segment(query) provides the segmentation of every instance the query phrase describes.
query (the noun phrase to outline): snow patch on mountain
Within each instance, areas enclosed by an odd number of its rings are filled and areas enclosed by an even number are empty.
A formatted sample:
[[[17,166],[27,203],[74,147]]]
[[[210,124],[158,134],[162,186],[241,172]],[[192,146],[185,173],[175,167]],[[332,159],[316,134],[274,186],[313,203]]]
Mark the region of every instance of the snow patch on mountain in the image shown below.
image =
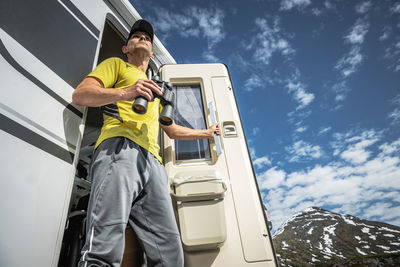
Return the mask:
[[[365,227],[360,230],[364,233],[369,233],[369,231],[370,229],[366,227]]]
[[[381,227],[383,228],[379,228],[385,231],[393,232],[396,233],[400,233],[400,231],[394,230],[395,229],[390,229],[386,227]]]
[[[356,248],[357,252],[362,255],[368,255],[366,253],[362,251],[358,248]]]

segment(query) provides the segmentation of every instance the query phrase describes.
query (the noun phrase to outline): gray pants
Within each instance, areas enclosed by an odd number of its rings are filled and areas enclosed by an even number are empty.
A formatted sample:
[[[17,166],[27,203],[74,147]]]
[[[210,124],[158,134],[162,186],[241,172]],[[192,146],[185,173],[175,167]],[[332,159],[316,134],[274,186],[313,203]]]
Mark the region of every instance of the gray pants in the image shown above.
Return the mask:
[[[86,242],[82,250],[82,256],[78,266],[82,267],[91,266],[120,266],[124,250],[125,229],[128,222],[134,230],[147,257],[147,266],[169,266],[174,267],[183,266],[183,254],[180,237],[175,220],[167,185],[167,176],[164,168],[152,154],[127,138],[119,137],[108,139],[102,142],[96,150],[92,160],[90,171],[92,179],[92,186],[88,209]]]

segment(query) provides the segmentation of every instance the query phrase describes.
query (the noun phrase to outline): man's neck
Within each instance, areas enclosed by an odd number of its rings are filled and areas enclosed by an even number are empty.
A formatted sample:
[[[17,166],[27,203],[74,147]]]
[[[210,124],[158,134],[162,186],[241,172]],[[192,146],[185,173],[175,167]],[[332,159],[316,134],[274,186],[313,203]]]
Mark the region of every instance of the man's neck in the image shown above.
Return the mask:
[[[130,54],[127,55],[128,59],[128,63],[134,65],[144,72],[146,73],[150,59],[150,56],[146,55],[148,54],[141,53],[137,53],[132,55]]]

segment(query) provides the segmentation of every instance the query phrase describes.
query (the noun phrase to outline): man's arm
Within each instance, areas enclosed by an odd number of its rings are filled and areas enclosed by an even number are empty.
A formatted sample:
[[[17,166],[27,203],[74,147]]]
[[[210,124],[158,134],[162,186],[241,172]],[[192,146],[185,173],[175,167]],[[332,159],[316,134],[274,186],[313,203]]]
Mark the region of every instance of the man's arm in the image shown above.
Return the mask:
[[[174,123],[172,125],[168,126],[167,126],[160,124],[160,126],[167,134],[171,139],[186,140],[206,139],[210,139],[213,140],[214,138],[214,134],[220,135],[220,131],[218,123],[211,126],[207,129],[193,129],[178,125]]]
[[[128,88],[116,90],[115,88],[104,88],[104,86],[100,79],[93,77],[86,77],[78,86],[73,93],[72,98],[72,103],[79,105],[93,107],[97,107],[105,105],[119,101],[131,101],[138,96],[143,96],[149,101],[153,101],[154,99],[152,91],[157,94],[161,95],[162,93],[160,89],[153,81],[149,80],[139,80],[133,85]]]

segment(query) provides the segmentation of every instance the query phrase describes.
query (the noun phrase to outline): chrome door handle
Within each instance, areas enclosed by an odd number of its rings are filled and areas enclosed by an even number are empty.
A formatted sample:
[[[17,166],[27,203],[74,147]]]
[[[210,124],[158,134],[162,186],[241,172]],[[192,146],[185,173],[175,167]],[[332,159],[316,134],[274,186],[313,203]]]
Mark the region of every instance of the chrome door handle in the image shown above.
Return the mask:
[[[225,137],[233,137],[238,135],[236,129],[235,125],[224,125],[223,128],[223,132]]]

